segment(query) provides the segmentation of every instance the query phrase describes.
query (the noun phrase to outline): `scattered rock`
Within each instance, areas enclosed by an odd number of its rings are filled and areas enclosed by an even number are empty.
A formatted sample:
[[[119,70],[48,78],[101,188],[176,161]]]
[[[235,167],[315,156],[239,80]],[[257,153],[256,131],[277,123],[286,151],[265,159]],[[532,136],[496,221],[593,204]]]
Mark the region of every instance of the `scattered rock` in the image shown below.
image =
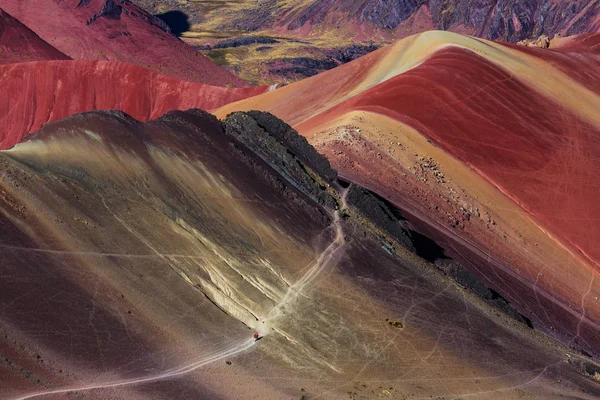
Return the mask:
[[[402,323],[398,321],[394,321],[387,318],[386,317],[386,322],[391,326],[392,326],[396,328],[403,328],[403,324]]]
[[[547,35],[543,35],[536,39],[525,39],[518,42],[516,43],[519,45],[528,47],[549,48],[551,43],[550,39]]]

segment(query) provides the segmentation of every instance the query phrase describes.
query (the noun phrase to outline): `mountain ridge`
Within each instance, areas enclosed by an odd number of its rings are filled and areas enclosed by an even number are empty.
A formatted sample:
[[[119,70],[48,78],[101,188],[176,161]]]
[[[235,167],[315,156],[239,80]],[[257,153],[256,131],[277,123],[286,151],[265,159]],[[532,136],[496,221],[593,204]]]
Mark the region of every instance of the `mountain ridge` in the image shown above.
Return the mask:
[[[232,73],[221,68],[173,35],[161,20],[149,14],[128,0],[91,0],[87,1],[71,0],[7,0],[2,3],[3,9],[40,36],[44,40],[73,59],[102,60],[111,60],[132,63],[179,79],[218,86],[245,87],[250,86]]]

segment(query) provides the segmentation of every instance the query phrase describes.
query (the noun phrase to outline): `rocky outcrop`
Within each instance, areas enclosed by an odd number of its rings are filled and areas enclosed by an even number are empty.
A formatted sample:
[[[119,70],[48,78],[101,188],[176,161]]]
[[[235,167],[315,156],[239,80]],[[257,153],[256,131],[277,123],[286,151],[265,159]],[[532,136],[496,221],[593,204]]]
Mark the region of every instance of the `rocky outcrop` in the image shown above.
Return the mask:
[[[529,39],[522,40],[516,43],[520,45],[528,47],[549,48],[551,43],[550,39],[547,35],[543,35],[538,38],[534,40],[530,39]]]
[[[252,44],[272,44],[279,43],[279,41],[270,37],[258,36],[243,36],[241,37],[234,38],[219,42],[212,46],[208,46],[208,49],[220,49],[236,47],[245,46]]]
[[[86,25],[91,24],[99,18],[103,17],[111,19],[116,19],[116,20],[120,19],[121,15],[123,12],[123,8],[119,5],[113,0],[105,0],[101,10],[99,14],[94,14],[91,18],[86,21]],[[89,4],[89,0],[86,4],[78,3],[78,8],[87,6]]]
[[[346,199],[348,205],[356,210],[359,214],[364,216],[374,224],[377,228],[390,235],[405,247],[412,251],[416,250],[411,240],[407,230],[403,224],[394,214],[385,203],[377,195],[362,187],[354,184],[350,184]]]
[[[333,195],[326,190],[338,175],[331,167],[326,158],[317,153],[304,137],[300,135],[288,125],[270,114],[256,111],[245,113],[233,113],[224,120],[225,132],[238,140],[259,156],[297,189],[318,203],[333,209],[339,206]]]
[[[262,159],[298,190],[319,204],[333,210],[343,207],[342,191],[346,190],[345,203],[352,211],[350,215],[369,225],[382,236],[387,236],[411,251],[416,250],[405,226],[375,194],[356,184],[351,184],[345,190],[338,181],[337,171],[332,168],[327,158],[317,152],[307,140],[287,124],[268,112],[250,111],[248,112],[237,112],[230,115],[223,121],[224,131],[246,146]]]
[[[592,0],[573,2],[558,0],[551,1],[531,0],[517,2],[506,0],[495,1],[491,0],[470,1],[462,0],[404,0],[400,1],[380,0],[360,0],[346,1],[316,0],[303,7],[290,10],[280,22],[291,30],[297,30],[307,24],[315,25],[324,24],[335,19],[334,15],[347,15],[347,21],[368,26],[386,31],[394,30],[422,9],[426,10],[432,23],[437,29],[465,31],[484,38],[495,40],[499,39],[514,42],[529,38],[536,38],[543,34],[550,35],[562,32],[568,35],[599,30],[600,26],[595,17],[600,11],[600,4]]]
[[[327,55],[341,64],[347,63],[363,56],[380,48],[381,46],[371,42],[368,44],[353,44],[349,46],[327,50],[324,51]]]
[[[123,8],[114,1],[116,0],[105,0],[104,4],[101,11],[99,15],[101,17],[103,17],[115,19],[119,19],[123,10]]]

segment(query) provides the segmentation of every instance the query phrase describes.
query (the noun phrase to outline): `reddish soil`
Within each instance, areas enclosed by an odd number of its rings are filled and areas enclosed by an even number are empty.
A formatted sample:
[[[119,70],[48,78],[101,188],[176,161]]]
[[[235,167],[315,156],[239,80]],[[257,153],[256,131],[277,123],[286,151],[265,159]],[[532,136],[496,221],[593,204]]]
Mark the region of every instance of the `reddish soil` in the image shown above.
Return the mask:
[[[14,95],[0,97],[0,119],[2,127],[0,131],[0,149],[12,147],[26,135],[39,129],[46,123],[57,120],[76,113],[94,110],[119,109],[140,120],[147,120],[159,117],[168,111],[176,109],[181,110],[192,108],[211,109],[264,92],[268,87],[244,88],[223,88],[183,81],[147,70],[134,65],[117,62],[97,61],[49,61],[43,62],[13,64],[0,66],[0,83],[6,92]]]
[[[349,110],[362,109],[390,116],[413,127],[443,146],[446,150],[474,168],[498,186],[506,194],[530,212],[554,232],[581,251],[595,263],[600,262],[600,248],[596,245],[600,237],[600,226],[594,222],[600,218],[600,206],[595,195],[600,187],[600,175],[594,161],[600,158],[600,131],[542,97],[522,83],[514,79],[505,71],[468,51],[455,48],[448,48],[438,52],[422,65],[356,96],[309,121],[302,128],[325,121]]]
[[[122,0],[92,0],[88,1],[70,0],[7,0],[2,2],[3,8],[53,46],[73,59],[83,59],[121,61],[136,64],[174,77],[199,83],[221,86],[245,87],[250,86],[232,73],[220,67],[173,35],[165,31],[159,20],[128,1]]]
[[[44,41],[37,35],[6,12],[0,8],[0,64],[31,61],[54,60],[67,60],[71,59]]]
[[[565,44],[561,43],[559,47],[545,49],[533,47],[527,47],[514,44],[505,44],[506,46],[537,57],[563,72],[580,83],[599,94],[600,94],[600,34],[586,34],[573,37],[561,39]]]
[[[352,156],[343,149],[330,148],[328,156],[349,180],[363,184],[414,215],[410,218],[419,231],[437,241],[452,256],[506,296],[539,327],[557,339],[597,356],[598,334],[597,286],[594,278],[597,273],[580,266],[576,259],[598,265],[600,254],[597,244],[600,237],[600,227],[595,223],[600,217],[600,205],[597,201],[600,179],[595,161],[600,158],[600,131],[559,105],[550,102],[528,86],[497,66],[471,52],[457,48],[446,48],[436,53],[421,65],[368,90],[299,125],[300,131],[309,132],[353,110],[363,110],[385,115],[412,127],[448,153],[473,169],[523,209],[557,241],[556,246],[567,244],[575,256],[570,265],[552,264],[551,255],[544,255],[550,264],[528,270],[536,261],[525,262],[527,249],[508,248],[484,231],[449,229],[446,216],[436,216],[433,207],[442,209],[443,202],[433,193],[415,196],[415,182],[398,182],[406,171],[394,170],[392,160],[382,160],[379,151],[362,150]],[[554,65],[564,68],[569,56],[558,52],[547,52],[544,56],[552,59]],[[594,73],[581,70],[581,75],[572,75],[589,87],[595,84]],[[587,277],[579,286],[573,288],[574,276]],[[594,57],[578,53],[580,59],[596,62]],[[347,155],[350,163],[341,163]],[[514,257],[521,250],[523,257]]]

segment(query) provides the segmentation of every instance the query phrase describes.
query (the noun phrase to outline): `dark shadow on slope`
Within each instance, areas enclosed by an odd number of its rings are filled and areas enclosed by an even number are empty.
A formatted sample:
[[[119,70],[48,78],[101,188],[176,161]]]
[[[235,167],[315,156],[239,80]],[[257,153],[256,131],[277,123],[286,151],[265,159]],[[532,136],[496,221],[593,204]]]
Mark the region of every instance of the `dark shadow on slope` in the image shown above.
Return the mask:
[[[339,185],[343,188],[348,188],[350,186],[350,182],[348,182],[338,177],[338,179],[337,180]]]
[[[434,241],[427,237],[413,230],[409,230],[409,234],[418,256],[432,263],[439,259],[448,259],[443,248]]]
[[[495,301],[498,304],[500,304],[499,308],[501,308],[510,315],[518,320],[522,320],[530,329],[535,329],[530,319],[525,316],[517,311],[510,303],[510,302],[497,292],[489,287],[488,289],[491,294],[491,300]],[[506,309],[506,305],[508,305],[509,309]],[[513,313],[513,311],[517,313],[518,316]]]
[[[434,240],[427,236],[410,228],[414,228],[415,216],[410,216],[404,211],[376,193],[369,190],[369,194],[376,198],[396,219],[408,233],[409,238],[416,254],[420,257],[435,265],[439,270],[463,287],[478,296],[491,306],[517,321],[527,325],[530,329],[534,329],[531,320],[519,312],[511,303],[495,290],[487,286],[482,279],[466,268],[460,263],[445,254],[445,249]],[[342,185],[347,185],[349,183],[338,178],[338,182]]]
[[[444,248],[439,245],[433,240],[426,236],[410,228],[412,228],[408,222],[408,218],[404,214],[403,210],[402,210],[384,198],[380,196],[375,192],[371,192],[371,194],[384,204],[397,219],[402,222],[408,233],[416,254],[429,262],[433,263],[437,260],[444,260],[449,258],[445,253]]]
[[[188,15],[178,10],[169,11],[155,16],[160,19],[167,24],[171,31],[175,36],[179,37],[185,32],[189,31],[191,28]]]

